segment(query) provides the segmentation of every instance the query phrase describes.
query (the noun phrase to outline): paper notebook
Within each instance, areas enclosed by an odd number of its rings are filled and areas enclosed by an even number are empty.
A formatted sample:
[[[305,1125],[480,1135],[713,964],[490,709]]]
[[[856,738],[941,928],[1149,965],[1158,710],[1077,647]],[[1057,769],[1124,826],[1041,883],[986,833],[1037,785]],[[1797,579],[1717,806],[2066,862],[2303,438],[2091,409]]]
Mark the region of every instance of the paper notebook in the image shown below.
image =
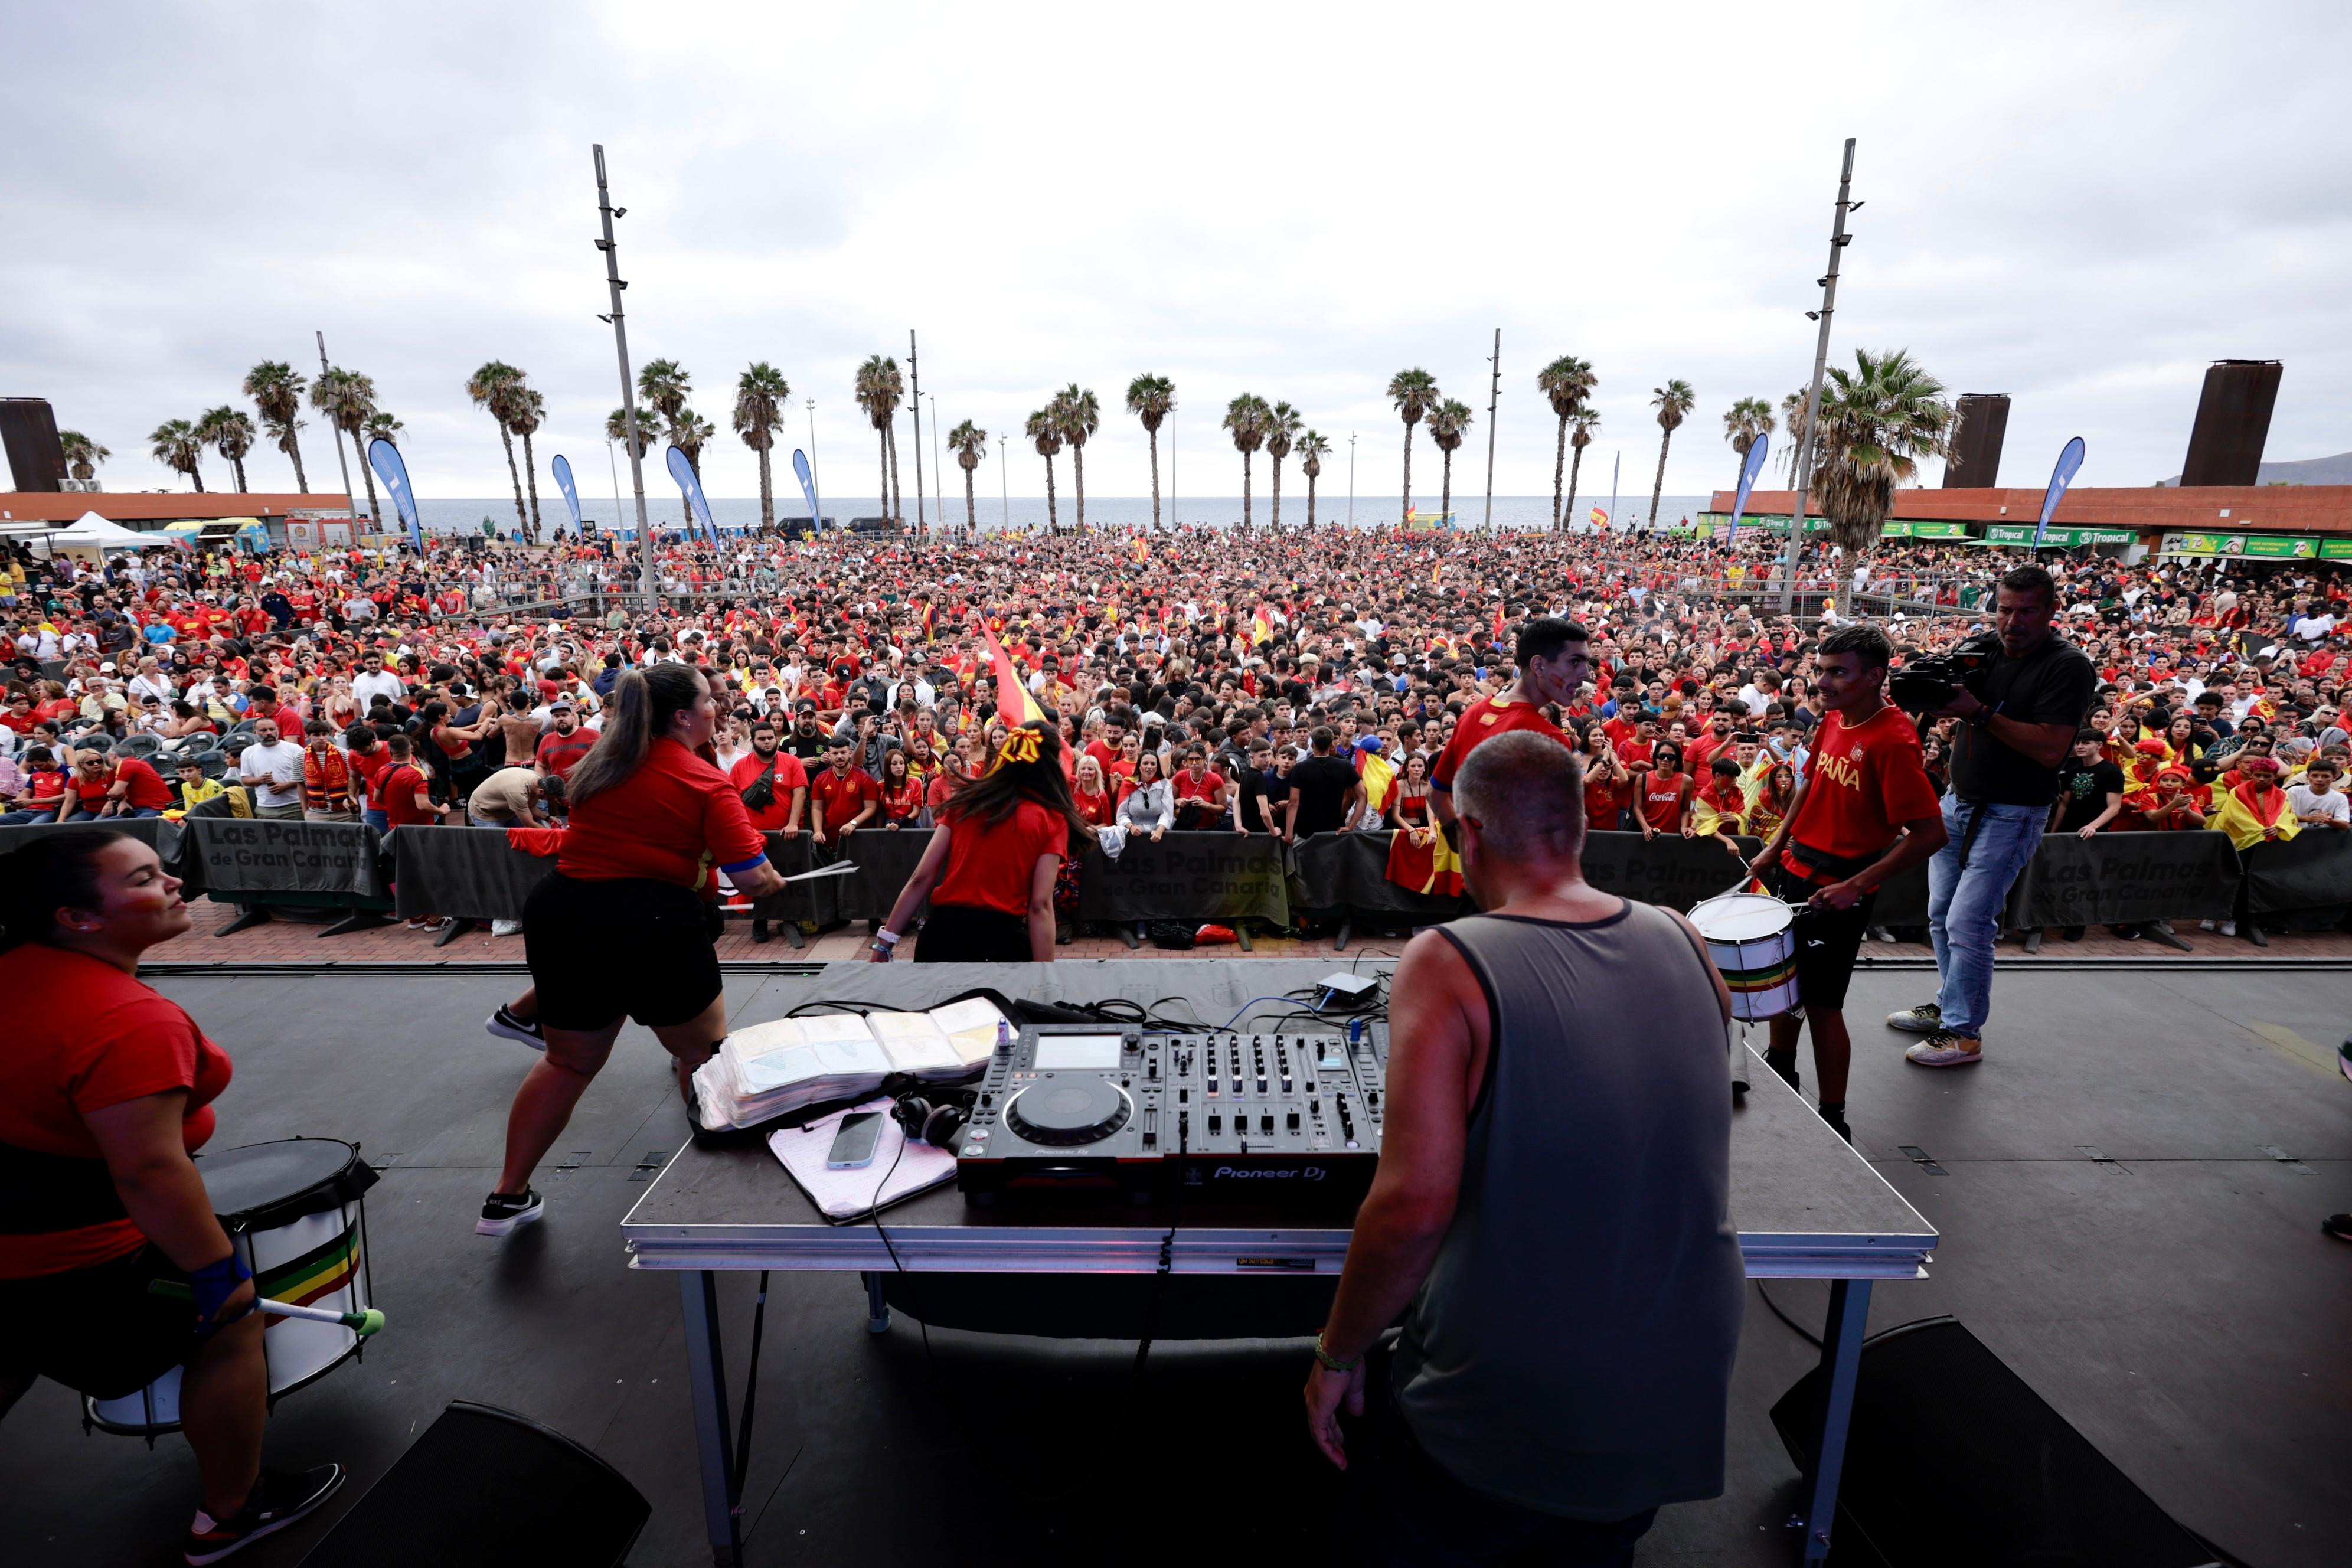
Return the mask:
[[[950,1152],[909,1140],[887,1113],[891,1102],[886,1096],[817,1119],[802,1127],[781,1129],[769,1135],[768,1145],[795,1182],[831,1224],[862,1221],[873,1213],[954,1179],[956,1160]],[[845,1170],[829,1169],[825,1161],[843,1117],[865,1110],[881,1112],[885,1116],[874,1159],[866,1167]]]

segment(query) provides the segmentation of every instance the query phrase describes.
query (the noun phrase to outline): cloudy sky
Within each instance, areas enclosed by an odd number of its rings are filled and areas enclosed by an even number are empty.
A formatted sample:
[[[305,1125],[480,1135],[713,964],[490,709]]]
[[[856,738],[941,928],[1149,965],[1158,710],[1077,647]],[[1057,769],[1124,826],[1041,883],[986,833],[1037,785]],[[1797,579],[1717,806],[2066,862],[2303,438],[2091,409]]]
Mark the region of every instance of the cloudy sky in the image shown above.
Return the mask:
[[[766,359],[811,397],[829,495],[875,450],[847,396],[856,363],[921,332],[923,386],[943,418],[1006,429],[1070,381],[1097,389],[1107,417],[1087,460],[1092,494],[1146,494],[1145,443],[1118,402],[1134,373],[1157,370],[1179,384],[1173,438],[1186,493],[1238,493],[1238,461],[1214,430],[1223,402],[1242,390],[1292,402],[1344,452],[1354,431],[1360,495],[1396,493],[1401,428],[1381,391],[1397,368],[1423,365],[1479,419],[1457,462],[1457,498],[1483,483],[1491,334],[1503,332],[1496,492],[1549,493],[1556,426],[1531,378],[1562,352],[1595,363],[1604,426],[1586,473],[1622,449],[1630,491],[1658,460],[1649,391],[1671,376],[1696,386],[1699,410],[1673,443],[1664,489],[1697,493],[1734,478],[1720,416],[1735,396],[1779,396],[1806,378],[1842,139],[1858,137],[1855,216],[1832,353],[1906,346],[1952,389],[2013,396],[2003,481],[2037,486],[2068,436],[2088,438],[2082,484],[2142,485],[2179,471],[2204,364],[2224,355],[2286,361],[2267,456],[2294,459],[2352,449],[2347,58],[2352,12],[2342,5],[1623,6],[1508,5],[870,6],[409,5],[394,9],[6,3],[0,393],[48,396],[61,421],[113,448],[110,489],[173,485],[142,437],[161,421],[228,401],[258,359],[317,369],[316,329],[337,363],[371,374],[425,495],[491,497],[507,488],[493,425],[462,395],[467,372],[493,356],[524,366],[551,407],[540,447],[593,469],[618,388],[594,226],[591,142],[604,143],[618,201],[633,356],[679,359],[721,430],[743,365]],[[755,493],[752,455],[729,437],[705,458],[712,494]],[[266,449],[247,460],[256,489],[291,489],[286,460]],[[304,433],[313,484],[334,465],[317,426]],[[1013,490],[1043,493],[1041,464],[1017,453]]]

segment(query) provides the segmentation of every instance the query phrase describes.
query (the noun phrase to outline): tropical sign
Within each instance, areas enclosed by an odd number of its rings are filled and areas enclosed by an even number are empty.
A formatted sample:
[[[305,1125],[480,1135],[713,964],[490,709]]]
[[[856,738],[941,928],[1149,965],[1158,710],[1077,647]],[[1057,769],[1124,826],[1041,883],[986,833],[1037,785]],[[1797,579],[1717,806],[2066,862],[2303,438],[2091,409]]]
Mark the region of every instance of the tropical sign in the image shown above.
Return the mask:
[[[2260,559],[2310,559],[2322,557],[2321,541],[2314,538],[2192,532],[2167,532],[2163,537],[2159,552],[2173,555],[2243,557]],[[2327,541],[2326,545],[2346,547],[2341,553],[2329,553],[2326,558],[2352,560],[2352,541]]]
[[[2128,528],[2064,527],[2037,527],[2023,525],[1990,525],[1983,535],[1989,542],[2029,546],[2035,545],[2038,534],[2041,548],[2060,548],[2093,544],[2132,544],[2139,538],[2136,531]]]

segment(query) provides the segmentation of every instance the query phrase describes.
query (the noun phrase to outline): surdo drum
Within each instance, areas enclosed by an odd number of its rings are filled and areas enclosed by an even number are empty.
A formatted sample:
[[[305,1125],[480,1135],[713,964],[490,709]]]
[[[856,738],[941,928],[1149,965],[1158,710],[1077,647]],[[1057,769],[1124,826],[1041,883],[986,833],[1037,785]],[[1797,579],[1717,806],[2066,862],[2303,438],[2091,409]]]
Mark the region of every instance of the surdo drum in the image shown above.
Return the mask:
[[[1780,899],[1762,894],[1733,892],[1696,904],[1689,916],[1729,990],[1734,1019],[1754,1022],[1793,1012],[1801,1005],[1792,909]]]
[[[244,1146],[197,1159],[197,1168],[233,1247],[251,1270],[258,1296],[340,1311],[360,1312],[371,1305],[363,1197],[379,1178],[352,1144],[331,1139],[293,1139]],[[263,1338],[269,1402],[314,1382],[359,1351],[360,1335],[333,1322],[268,1316]],[[88,1421],[109,1432],[150,1437],[179,1429],[180,1368],[174,1367],[143,1389],[111,1400],[85,1399]]]

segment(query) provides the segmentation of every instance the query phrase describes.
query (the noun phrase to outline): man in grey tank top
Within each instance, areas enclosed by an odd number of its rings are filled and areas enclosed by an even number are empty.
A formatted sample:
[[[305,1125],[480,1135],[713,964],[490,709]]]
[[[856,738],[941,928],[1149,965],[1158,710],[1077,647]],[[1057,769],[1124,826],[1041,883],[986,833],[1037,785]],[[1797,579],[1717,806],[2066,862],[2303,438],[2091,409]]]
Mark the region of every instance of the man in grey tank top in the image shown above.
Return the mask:
[[[1364,1563],[1428,1565],[1512,1562],[1625,1564],[1660,1505],[1722,1493],[1727,1389],[1744,1305],[1744,1270],[1727,1209],[1731,1100],[1724,1041],[1729,995],[1683,917],[1596,891],[1581,879],[1581,765],[1553,739],[1526,731],[1497,736],[1472,752],[1454,782],[1465,881],[1486,912],[1421,935],[1408,948],[1394,976],[1382,1159],[1357,1220],[1345,1270],[1305,1392],[1311,1433],[1328,1458],[1361,1477],[1357,1545]],[[1405,1327],[1379,1385],[1370,1386],[1364,1357],[1402,1310]]]

